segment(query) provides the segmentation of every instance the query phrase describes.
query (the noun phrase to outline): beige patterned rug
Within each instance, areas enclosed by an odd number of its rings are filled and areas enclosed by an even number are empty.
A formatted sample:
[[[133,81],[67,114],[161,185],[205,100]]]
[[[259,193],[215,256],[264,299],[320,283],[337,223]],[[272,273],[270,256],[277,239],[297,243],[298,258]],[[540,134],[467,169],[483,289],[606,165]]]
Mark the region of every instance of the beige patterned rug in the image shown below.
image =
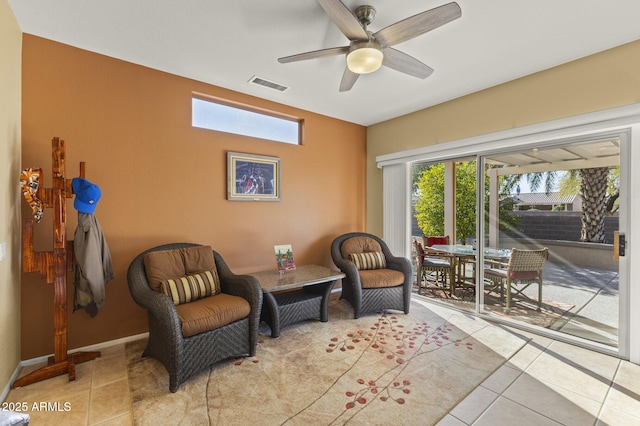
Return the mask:
[[[174,394],[168,391],[168,373],[157,360],[140,357],[147,340],[141,340],[127,344],[128,371],[135,425],[344,425],[434,424],[525,344],[524,340],[485,321],[413,300],[409,316],[396,312],[368,315],[354,321],[350,305],[346,301],[331,300],[329,322],[307,321],[284,328],[278,338],[271,338],[268,326],[262,329],[255,357],[225,361],[191,379]]]

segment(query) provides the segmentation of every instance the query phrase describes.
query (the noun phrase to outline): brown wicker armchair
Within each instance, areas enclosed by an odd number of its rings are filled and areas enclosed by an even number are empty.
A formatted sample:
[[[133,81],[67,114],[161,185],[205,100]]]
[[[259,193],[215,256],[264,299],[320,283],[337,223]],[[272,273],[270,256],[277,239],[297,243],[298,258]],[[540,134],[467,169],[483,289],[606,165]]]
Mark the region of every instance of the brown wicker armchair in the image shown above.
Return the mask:
[[[332,258],[336,266],[347,276],[343,279],[341,299],[349,301],[354,309],[354,318],[359,318],[362,313],[377,312],[387,309],[400,310],[409,313],[413,274],[411,261],[406,258],[394,256],[382,239],[371,234],[358,232],[354,232],[339,236],[332,242],[331,249]],[[374,265],[370,270],[360,265],[360,269],[356,266],[353,255],[371,254],[382,253],[385,266],[379,268]]]
[[[206,297],[186,304],[209,303],[214,297],[224,301],[249,305],[248,314],[242,318],[215,328],[185,337],[184,330],[179,310],[182,305],[176,306],[170,296],[155,290],[150,287],[145,267],[145,255],[152,252],[202,247],[196,244],[184,243],[175,243],[152,248],[138,255],[130,264],[127,277],[130,291],[135,302],[140,306],[147,310],[149,322],[149,341],[143,355],[158,359],[165,367],[169,374],[169,387],[171,392],[176,392],[181,384],[195,374],[221,360],[236,356],[255,356],[262,301],[262,292],[258,282],[254,277],[234,275],[219,254],[213,250],[214,260],[220,286],[220,294]],[[233,296],[241,297],[245,302]]]

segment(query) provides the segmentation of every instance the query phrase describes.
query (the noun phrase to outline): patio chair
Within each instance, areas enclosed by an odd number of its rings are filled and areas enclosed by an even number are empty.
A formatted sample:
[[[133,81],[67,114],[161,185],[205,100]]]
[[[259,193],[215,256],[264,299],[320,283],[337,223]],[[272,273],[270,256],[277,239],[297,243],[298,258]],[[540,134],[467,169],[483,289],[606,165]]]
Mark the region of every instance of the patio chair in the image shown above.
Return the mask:
[[[423,239],[425,246],[425,254],[431,259],[438,259],[446,261],[450,264],[449,281],[450,294],[455,295],[457,286],[464,286],[465,282],[465,275],[466,265],[468,258],[467,256],[461,256],[456,254],[446,253],[429,249],[435,245],[450,245],[450,239],[448,235],[444,236],[424,236]]]
[[[241,356],[255,356],[262,301],[262,292],[258,281],[250,276],[233,274],[219,253],[206,246],[188,243],[174,243],[154,247],[139,254],[130,264],[127,275],[129,288],[134,301],[148,312],[149,332],[148,344],[142,355],[155,358],[163,364],[169,374],[169,390],[174,393],[188,379],[224,359]],[[207,292],[207,284],[211,287],[211,281],[215,284]]]
[[[331,254],[333,262],[346,276],[342,281],[342,291],[340,299],[345,299],[353,306],[355,319],[359,318],[362,313],[379,312],[389,309],[399,310],[409,314],[413,275],[411,261],[407,258],[394,256],[384,241],[375,235],[361,232],[353,232],[336,237],[331,245]]]
[[[485,278],[491,282],[500,286],[501,298],[506,291],[506,300],[505,311],[509,313],[513,296],[519,295],[525,298],[531,299],[522,292],[533,283],[538,284],[538,290],[537,311],[541,311],[542,299],[542,276],[543,268],[548,258],[548,249],[546,248],[535,250],[530,250],[512,249],[511,255],[505,269],[495,267],[485,268],[484,273]],[[494,263],[493,266],[497,266],[500,264]]]
[[[419,241],[414,241],[414,245],[416,256],[417,273],[416,275],[418,287],[418,294],[420,294],[421,289],[426,286],[428,282],[432,282],[437,286],[444,288],[448,285],[446,280],[449,279],[449,284],[454,276],[451,259],[447,256],[441,254],[428,257],[422,245]],[[451,294],[451,286],[449,288]],[[423,287],[423,281],[425,285]]]
[[[449,236],[424,236],[423,241],[427,249],[427,253],[430,254],[434,254],[433,252],[429,252],[428,248],[434,245],[449,245],[450,241]]]

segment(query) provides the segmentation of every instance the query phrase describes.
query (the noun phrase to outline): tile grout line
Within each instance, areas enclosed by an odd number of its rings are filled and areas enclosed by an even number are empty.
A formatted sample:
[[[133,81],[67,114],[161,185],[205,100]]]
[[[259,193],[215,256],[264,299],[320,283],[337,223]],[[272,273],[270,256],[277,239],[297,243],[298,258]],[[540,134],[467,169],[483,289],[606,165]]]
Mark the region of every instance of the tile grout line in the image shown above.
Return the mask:
[[[611,393],[617,377],[618,377],[620,370],[622,366],[622,360],[618,360],[618,364],[611,380],[609,384],[609,387],[603,399],[603,401],[597,413],[596,426],[599,422],[603,411]]]
[[[129,366],[128,360],[126,356],[126,344],[125,346],[125,369],[127,385],[127,389],[129,404],[129,409],[128,413],[130,416],[131,423],[133,424],[134,419],[133,410],[133,403],[130,384],[129,381],[128,370],[129,370],[128,366]]]
[[[122,354],[110,354],[109,356],[103,357],[98,358],[104,360],[111,358],[115,358],[119,356],[124,356],[124,375],[125,375],[128,399],[128,411],[106,418],[100,420],[96,423],[93,423],[89,426],[98,426],[112,421],[115,419],[129,415],[132,421],[133,417],[132,400],[128,377],[128,365],[126,355],[126,351],[123,345],[123,350]],[[95,387],[100,388],[114,383],[123,380],[116,378],[110,381],[105,382]],[[93,381],[91,387],[93,391]]]
[[[609,386],[601,404],[595,419],[594,426],[598,425],[601,415],[603,409],[618,373],[622,363],[622,360],[618,359],[616,370],[612,378],[609,382]],[[546,415],[521,404],[501,394],[504,398],[526,409],[536,413],[554,422],[558,423],[556,419],[551,418]],[[522,374],[541,356],[545,353],[551,350],[550,347],[553,342],[545,347],[544,351],[542,351],[536,357],[522,372]],[[575,393],[572,389],[561,386],[559,387],[570,392]],[[517,378],[505,389],[505,391],[514,384]],[[541,379],[537,378],[535,379],[541,382],[549,383]],[[582,396],[592,401],[599,402],[583,395]]]
[[[480,383],[466,395],[466,396],[459,400],[457,404],[453,406],[450,410],[445,413],[440,420],[441,422],[448,414],[465,424],[467,425],[469,424],[450,413],[456,408],[456,407],[462,403],[476,390],[481,387],[490,391],[492,391],[482,385],[501,368],[506,366],[506,364],[528,344],[532,339],[528,338],[524,345],[503,362],[503,363],[490,373],[488,377],[484,381]],[[493,403],[477,416],[474,422],[490,407]]]
[[[84,424],[90,425],[91,405],[94,380],[95,366],[95,359],[91,361],[91,380],[89,388],[88,400],[87,402],[86,423]]]
[[[488,391],[495,393],[497,396],[486,408],[473,419],[471,423],[467,423],[461,419],[450,413],[457,405],[450,410],[448,414],[455,418],[466,425],[470,426],[477,422],[480,418],[494,406],[496,402],[511,385],[523,374],[524,374],[524,370],[513,368],[508,366],[509,361],[515,357],[519,353],[534,339],[528,337],[525,344],[508,358],[505,362],[471,392],[467,396],[467,397],[472,393],[479,388],[482,388]],[[520,370],[518,374],[515,378],[502,392],[498,393],[482,385],[502,367],[511,368],[516,371]],[[540,355],[539,353],[529,364],[525,369],[535,361]],[[465,400],[463,399],[461,402]]]
[[[471,425],[475,424],[478,420],[494,406],[501,397],[522,407],[528,410],[536,413],[542,415],[541,413],[538,413],[530,408],[522,405],[504,395],[507,391],[521,376],[525,374],[526,370],[547,350],[548,346],[532,359],[523,369],[510,367],[505,365],[514,357],[532,343],[534,338],[528,338],[526,344],[524,345],[507,360],[503,366],[505,366],[519,372],[515,378],[499,393],[497,393],[497,396],[487,408],[475,418]],[[483,387],[491,392],[492,390],[486,387],[481,383],[479,387]],[[549,420],[556,421],[551,419]]]

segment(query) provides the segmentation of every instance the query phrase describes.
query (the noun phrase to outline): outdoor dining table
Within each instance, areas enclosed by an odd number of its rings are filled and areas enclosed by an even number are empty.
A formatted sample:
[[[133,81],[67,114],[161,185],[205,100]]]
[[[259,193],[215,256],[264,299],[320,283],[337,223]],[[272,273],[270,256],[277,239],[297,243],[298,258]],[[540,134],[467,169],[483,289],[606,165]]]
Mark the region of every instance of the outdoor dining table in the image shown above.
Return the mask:
[[[429,251],[442,253],[451,257],[451,269],[454,276],[451,279],[451,286],[453,295],[457,286],[462,286],[472,284],[466,281],[466,270],[465,266],[467,262],[471,261],[475,263],[475,258],[477,255],[477,251],[475,247],[471,245],[453,244],[455,245],[434,245],[427,248]],[[484,247],[483,252],[485,260],[494,261],[505,261],[510,257],[511,249],[504,249]],[[473,283],[473,287],[475,287],[475,274],[474,272]]]

